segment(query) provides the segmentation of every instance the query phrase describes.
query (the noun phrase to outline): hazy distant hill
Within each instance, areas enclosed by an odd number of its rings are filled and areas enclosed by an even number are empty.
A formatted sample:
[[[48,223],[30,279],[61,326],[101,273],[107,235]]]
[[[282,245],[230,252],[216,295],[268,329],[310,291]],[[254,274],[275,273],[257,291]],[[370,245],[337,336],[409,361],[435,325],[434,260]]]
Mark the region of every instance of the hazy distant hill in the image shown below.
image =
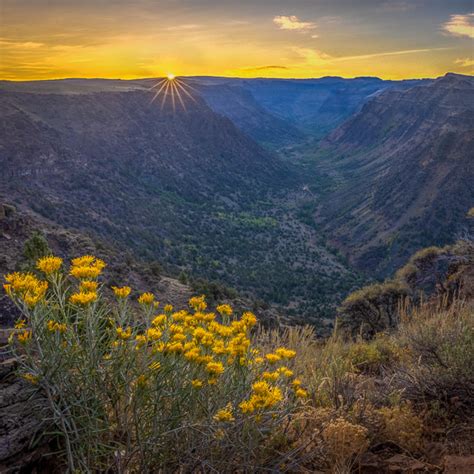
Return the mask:
[[[229,117],[242,129],[258,140],[275,144],[288,144],[289,138],[295,144],[295,130],[299,131],[300,136],[296,136],[300,142],[302,133],[306,138],[320,138],[356,111],[375,94],[389,88],[405,89],[417,84],[430,82],[420,80],[388,81],[373,77],[349,79],[337,77],[327,77],[316,79],[295,80],[291,79],[250,79],[210,78],[192,78],[193,83],[203,86],[199,88],[205,99],[213,109]],[[274,117],[274,122],[269,124],[267,119]],[[281,130],[281,125],[286,124],[286,130]],[[242,113],[243,106],[247,109],[247,113]],[[262,111],[266,114],[262,121]]]
[[[331,239],[348,254],[350,258],[359,268],[377,271],[382,274],[387,274],[404,262],[413,251],[428,245],[443,244],[453,240],[467,225],[465,214],[474,203],[474,77],[448,74],[434,82],[402,91],[390,90],[376,96],[363,107],[361,111],[329,135],[324,143],[325,164],[344,180],[321,208]]]

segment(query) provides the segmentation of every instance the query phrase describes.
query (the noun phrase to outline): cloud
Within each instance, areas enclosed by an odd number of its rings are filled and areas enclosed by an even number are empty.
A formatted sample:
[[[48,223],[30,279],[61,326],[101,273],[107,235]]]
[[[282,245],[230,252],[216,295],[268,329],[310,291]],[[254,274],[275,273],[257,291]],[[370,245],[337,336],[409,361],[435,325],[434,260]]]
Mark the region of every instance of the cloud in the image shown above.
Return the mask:
[[[168,31],[176,31],[193,30],[202,27],[202,25],[198,24],[183,24],[179,25],[172,26],[165,28]]]
[[[30,49],[36,49],[41,47],[44,46],[44,43],[34,42],[29,41],[25,42],[19,42],[8,40],[9,39],[0,38],[0,46],[8,48]]]
[[[418,49],[404,50],[384,52],[350,56],[339,57],[332,59],[335,61],[341,61],[359,59],[368,59],[377,57],[402,55],[411,54],[422,53],[440,50],[446,50],[451,48],[442,47],[440,48],[432,48]]]
[[[273,70],[285,70],[290,69],[289,67],[280,65],[265,65],[267,66],[263,66],[247,68],[241,69],[249,72],[250,71],[254,71]]]
[[[280,29],[287,30],[308,30],[316,28],[316,24],[312,22],[308,22],[302,21],[295,15],[289,16],[275,16],[273,19],[273,23],[277,25]]]
[[[459,58],[454,61],[454,62],[462,67],[469,67],[474,66],[474,59],[470,58]]]
[[[474,38],[474,13],[469,13],[471,14],[459,15],[460,14],[451,15],[449,20],[442,25],[442,29],[448,34],[459,37],[465,36],[470,38]]]

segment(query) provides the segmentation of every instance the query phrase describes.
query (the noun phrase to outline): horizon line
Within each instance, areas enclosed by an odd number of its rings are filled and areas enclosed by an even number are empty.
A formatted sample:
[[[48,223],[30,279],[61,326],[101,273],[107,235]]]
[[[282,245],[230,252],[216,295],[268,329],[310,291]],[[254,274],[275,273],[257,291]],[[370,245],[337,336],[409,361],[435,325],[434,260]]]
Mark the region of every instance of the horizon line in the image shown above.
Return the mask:
[[[219,75],[176,75],[176,77],[187,78],[213,78],[249,80],[288,80],[295,81],[316,80],[330,78],[350,80],[351,79],[376,79],[384,81],[426,80],[431,79],[436,79],[451,74],[470,77],[474,77],[474,74],[467,74],[456,73],[448,71],[443,75],[437,76],[416,78],[410,77],[401,78],[401,79],[382,78],[378,76],[365,75],[361,76],[347,76],[333,75],[302,77],[276,77],[258,76],[250,77]],[[118,77],[114,78],[100,77],[63,77],[43,79],[26,79],[22,80],[14,79],[6,79],[0,78],[1,82],[41,82],[54,81],[77,80],[95,80],[118,81],[132,81],[153,80],[165,78],[165,76],[150,76],[130,78],[124,78]]]

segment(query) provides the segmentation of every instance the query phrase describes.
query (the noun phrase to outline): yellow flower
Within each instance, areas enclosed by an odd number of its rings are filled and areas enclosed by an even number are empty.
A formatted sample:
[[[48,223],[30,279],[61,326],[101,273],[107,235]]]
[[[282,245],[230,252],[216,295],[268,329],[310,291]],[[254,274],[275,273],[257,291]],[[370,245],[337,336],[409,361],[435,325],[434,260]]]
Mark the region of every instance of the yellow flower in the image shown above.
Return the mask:
[[[265,380],[270,381],[274,381],[278,380],[279,376],[279,374],[276,370],[275,372],[263,372],[262,377]]]
[[[296,388],[300,387],[302,383],[301,380],[296,378],[297,379],[294,379],[291,383],[292,386]]]
[[[72,304],[85,306],[92,303],[97,300],[97,293],[95,292],[84,292],[80,291],[82,292],[72,294],[69,299],[69,300]]]
[[[186,340],[186,335],[185,335],[181,333],[177,333],[173,335],[171,339],[174,342],[182,342]]]
[[[128,326],[125,330],[121,327],[117,327],[116,329],[116,333],[118,338],[124,340],[126,340],[130,338],[132,334],[132,330],[130,326]]]
[[[140,334],[135,337],[135,341],[137,342],[137,348],[141,347],[147,343],[147,337],[144,335]]]
[[[124,299],[128,297],[131,292],[131,288],[127,286],[121,287],[112,286],[112,290],[113,290],[116,297],[120,299]]]
[[[31,331],[27,330],[24,330],[17,335],[18,342],[22,344],[25,344],[31,339],[32,335]]]
[[[49,320],[47,324],[47,327],[50,332],[57,332],[62,333],[66,332],[67,328],[67,325],[63,323],[59,323],[52,320]]]
[[[222,363],[220,362],[208,362],[206,366],[206,371],[211,374],[218,375],[222,374],[224,371],[224,367]]]
[[[192,297],[189,301],[189,306],[195,310],[196,311],[204,311],[207,307],[207,305],[205,301],[205,297],[206,296],[203,295],[199,296]]]
[[[183,352],[184,348],[182,344],[179,342],[171,342],[167,347],[167,351],[171,353],[178,353]]]
[[[289,359],[293,358],[296,356],[296,352],[292,350],[287,349],[282,347],[283,348],[278,348],[275,352],[276,354],[282,358]]]
[[[235,420],[235,419],[232,413],[231,407],[229,404],[226,408],[218,410],[216,414],[215,414],[213,418],[215,421],[224,422],[230,422]]]
[[[9,297],[19,296],[24,301],[26,305],[32,308],[37,305],[37,303],[44,299],[48,287],[48,283],[39,279],[31,273],[22,273],[14,272],[16,273],[9,274],[4,277],[7,282],[7,284],[3,286]]]
[[[164,306],[164,312],[167,313],[171,313],[173,310],[173,306],[170,304],[168,304]]]
[[[200,357],[200,349],[196,347],[196,348],[191,349],[186,351],[184,354],[185,359],[189,361],[197,361]]]
[[[270,353],[265,356],[266,360],[272,364],[277,362],[281,360],[281,358],[280,356],[276,354]]]
[[[148,367],[150,368],[148,369],[154,370],[158,370],[161,366],[160,362],[156,361],[157,362],[151,363]]]
[[[96,291],[98,287],[98,283],[95,281],[85,280],[80,283],[80,291],[85,292],[96,292]]]
[[[223,316],[229,316],[231,315],[233,311],[230,305],[224,304],[217,306],[216,310]]]
[[[36,264],[37,269],[41,271],[47,275],[57,272],[61,267],[63,261],[60,257],[48,256],[39,259]]]
[[[138,300],[139,303],[144,305],[148,305],[153,303],[154,299],[155,298],[153,294],[149,292],[144,292],[146,293],[141,294]]]
[[[301,398],[307,398],[308,396],[308,392],[305,390],[301,388],[299,388],[295,390],[295,393],[296,397]]]
[[[91,266],[83,266],[81,267],[72,267],[70,270],[70,275],[78,279],[94,279],[98,277],[101,273],[101,269],[97,267]]]
[[[27,381],[34,385],[38,384],[38,381],[40,379],[36,376],[30,373],[27,373],[22,375],[22,378]]]
[[[189,314],[186,311],[182,310],[177,312],[176,312],[171,315],[173,321],[178,322],[183,322],[186,320],[186,316]],[[166,317],[164,314],[163,317],[164,315],[166,319]]]
[[[162,314],[157,316],[153,319],[152,324],[154,326],[161,326],[165,324],[166,322],[167,316],[164,314]]]
[[[146,334],[147,336],[150,340],[155,341],[161,338],[162,337],[162,333],[159,329],[155,328],[149,328]]]
[[[26,321],[25,319],[21,319],[16,322],[14,326],[15,329],[23,329],[26,325]]]
[[[94,256],[90,255],[85,255],[85,256],[74,258],[71,262],[73,266],[89,266],[94,263],[96,259]]]
[[[241,322],[247,327],[245,328],[250,328],[254,326],[256,324],[257,320],[256,316],[253,313],[249,312],[245,312],[242,317],[241,320]]]
[[[202,381],[198,379],[195,379],[191,381],[191,384],[193,388],[202,388],[203,384],[203,382]]]
[[[286,377],[292,377],[294,373],[293,372],[293,371],[287,368],[282,366],[283,367],[278,368],[278,373],[281,374]]]
[[[281,390],[277,387],[272,387],[265,381],[262,381],[253,383],[252,388],[253,392],[249,400],[244,400],[239,406],[243,413],[251,413],[257,410],[269,409],[281,401],[283,397]]]
[[[70,275],[76,278],[81,279],[95,279],[99,276],[106,265],[103,261],[91,255],[87,255],[82,257],[76,258],[72,260],[72,266],[70,270]]]

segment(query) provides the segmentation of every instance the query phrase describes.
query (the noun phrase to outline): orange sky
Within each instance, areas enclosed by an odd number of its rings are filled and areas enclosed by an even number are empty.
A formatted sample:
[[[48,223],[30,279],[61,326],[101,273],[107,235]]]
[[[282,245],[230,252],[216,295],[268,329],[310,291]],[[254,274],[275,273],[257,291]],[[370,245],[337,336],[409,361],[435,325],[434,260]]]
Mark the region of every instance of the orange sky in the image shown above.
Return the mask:
[[[238,0],[153,0],[0,0],[0,78],[11,80],[25,80],[74,77],[130,78],[162,76],[169,72],[179,75],[222,75],[248,77],[315,77],[334,75],[349,77],[369,75],[396,79],[440,76],[449,71],[473,75],[474,57],[474,15],[471,1],[457,0],[444,1],[324,0]]]

